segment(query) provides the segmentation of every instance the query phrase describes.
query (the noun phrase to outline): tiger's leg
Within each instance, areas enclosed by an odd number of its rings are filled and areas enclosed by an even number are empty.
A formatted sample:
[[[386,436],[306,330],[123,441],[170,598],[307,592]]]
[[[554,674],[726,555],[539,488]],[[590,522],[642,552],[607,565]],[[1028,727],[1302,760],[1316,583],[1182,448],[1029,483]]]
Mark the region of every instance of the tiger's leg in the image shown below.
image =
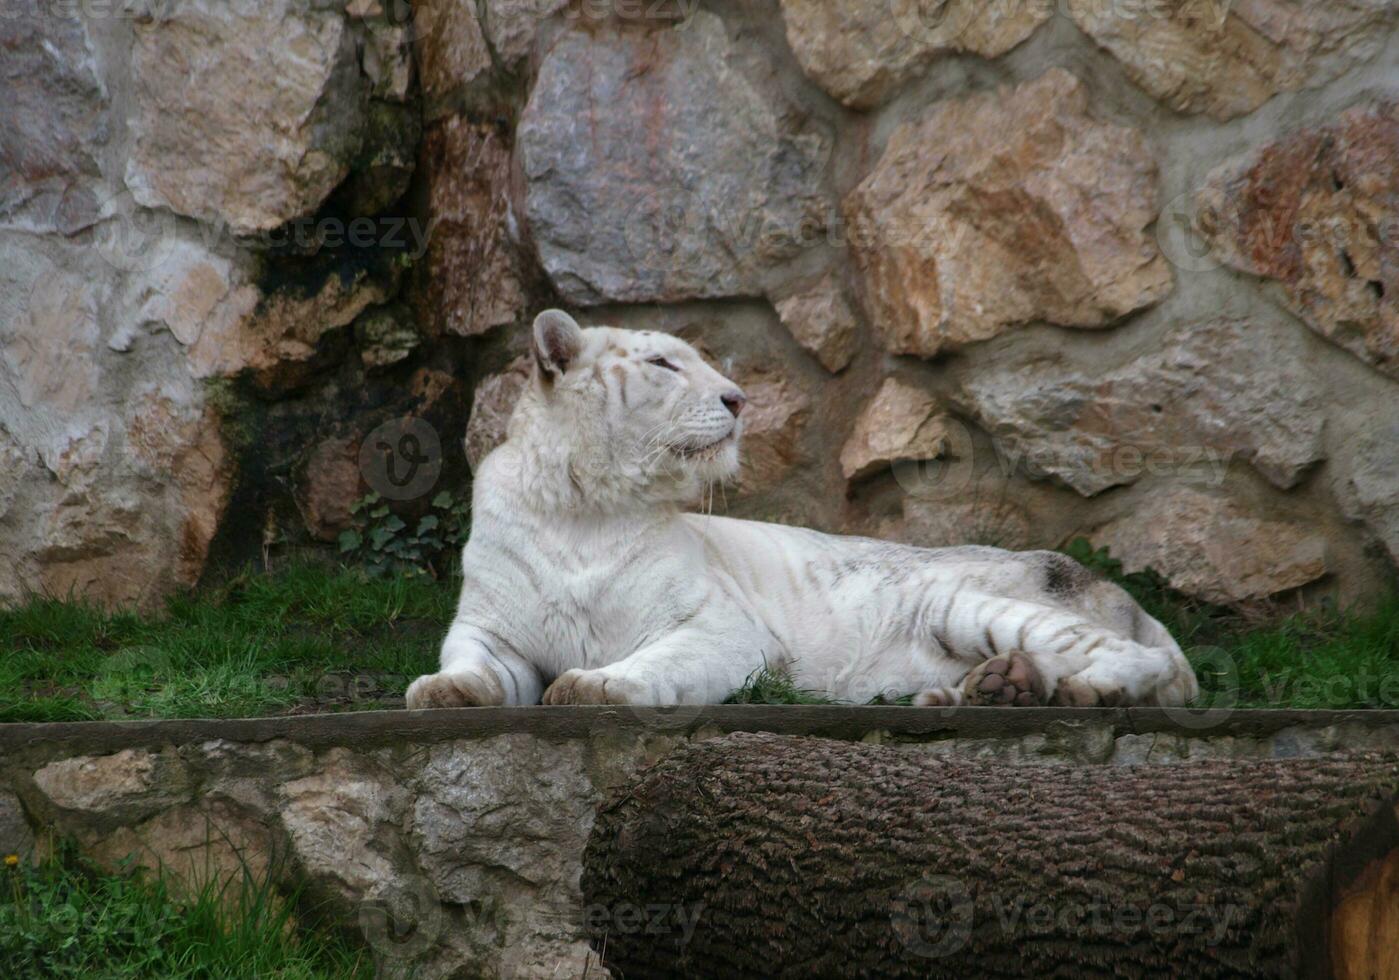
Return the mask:
[[[760,637],[685,627],[659,638],[623,659],[594,669],[575,668],[564,672],[544,691],[543,704],[621,704],[642,705],[719,704],[765,663]]]
[[[989,688],[997,703],[1016,703],[1022,690],[1032,692],[1027,702],[1078,705],[1181,704],[1196,694],[1194,675],[1175,642],[1165,635],[1161,645],[1147,646],[1064,608],[1023,599],[989,595],[964,585],[947,591],[932,589],[920,619],[950,655],[975,664],[961,688],[972,702]],[[998,692],[1009,682],[1017,692],[1010,702],[1000,701]],[[991,675],[1002,677],[1000,684],[986,681]]]
[[[536,668],[511,651],[500,649],[489,635],[461,621],[451,626],[442,648],[439,673],[421,676],[410,685],[406,694],[406,704],[409,709],[537,704],[543,689],[542,680]]]

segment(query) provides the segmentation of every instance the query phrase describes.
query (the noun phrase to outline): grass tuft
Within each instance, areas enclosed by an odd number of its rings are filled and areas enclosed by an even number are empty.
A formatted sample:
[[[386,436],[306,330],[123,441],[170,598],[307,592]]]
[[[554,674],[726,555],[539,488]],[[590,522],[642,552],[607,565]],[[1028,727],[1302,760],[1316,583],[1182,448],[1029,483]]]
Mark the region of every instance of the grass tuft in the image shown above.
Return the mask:
[[[841,703],[820,692],[797,688],[788,675],[765,666],[751,674],[740,688],[732,693],[724,703],[729,704],[772,705],[816,704],[834,704]]]
[[[70,846],[61,846],[41,864],[0,867],[0,975],[9,980],[149,980],[243,980],[252,976],[288,980],[366,980],[373,975],[372,958],[337,934],[307,927],[296,918],[300,894],[282,894],[267,880],[255,880],[245,871],[236,894],[212,880],[193,894],[177,899],[178,889],[162,875],[106,873],[87,863]]]

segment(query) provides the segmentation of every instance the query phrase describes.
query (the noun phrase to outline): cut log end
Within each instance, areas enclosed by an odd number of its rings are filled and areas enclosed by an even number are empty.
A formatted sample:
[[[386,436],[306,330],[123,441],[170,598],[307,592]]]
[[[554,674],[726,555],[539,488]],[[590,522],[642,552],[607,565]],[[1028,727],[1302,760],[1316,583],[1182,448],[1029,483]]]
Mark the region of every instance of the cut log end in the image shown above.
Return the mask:
[[[1368,864],[1350,885],[1339,890],[1330,921],[1330,960],[1336,980],[1374,980],[1378,978],[1399,978],[1399,848]]]

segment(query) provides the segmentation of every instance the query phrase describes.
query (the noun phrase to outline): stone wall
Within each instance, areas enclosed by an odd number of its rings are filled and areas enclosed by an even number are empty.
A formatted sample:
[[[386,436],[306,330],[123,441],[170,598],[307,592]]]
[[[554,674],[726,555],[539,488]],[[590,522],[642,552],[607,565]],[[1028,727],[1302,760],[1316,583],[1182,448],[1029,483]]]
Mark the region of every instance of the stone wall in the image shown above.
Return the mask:
[[[697,342],[748,390],[751,406],[747,461],[730,512],[911,541],[1051,548],[1081,534],[1202,599],[1246,604],[1299,589],[1349,600],[1385,587],[1399,547],[1399,2],[1026,0],[859,3],[848,0],[421,0],[160,0],[110,5],[21,0],[0,19],[0,598],[37,588],[115,603],[152,603],[218,564],[291,543],[333,540],[361,492],[387,489],[378,447],[417,418],[441,462],[431,486],[389,496],[410,515],[442,488],[465,489],[472,461],[496,443],[523,377],[524,325],[545,304],[566,304],[588,322],[667,329]]]
[[[578,708],[472,709],[416,713],[397,712],[224,722],[155,722],[0,726],[0,854],[29,852],[59,836],[72,838],[93,861],[116,868],[129,854],[144,867],[163,866],[180,881],[200,883],[214,876],[238,881],[245,866],[257,877],[309,882],[309,897],[361,934],[388,976],[431,978],[580,976],[588,956],[582,925],[586,913],[579,888],[582,852],[600,800],[685,741],[733,731],[766,731],[881,742],[935,761],[946,756],[1035,764],[1117,765],[1168,764],[1201,759],[1285,758],[1392,747],[1399,736],[1399,712],[1167,711],[1156,709],[949,709],[731,706],[675,709]]]

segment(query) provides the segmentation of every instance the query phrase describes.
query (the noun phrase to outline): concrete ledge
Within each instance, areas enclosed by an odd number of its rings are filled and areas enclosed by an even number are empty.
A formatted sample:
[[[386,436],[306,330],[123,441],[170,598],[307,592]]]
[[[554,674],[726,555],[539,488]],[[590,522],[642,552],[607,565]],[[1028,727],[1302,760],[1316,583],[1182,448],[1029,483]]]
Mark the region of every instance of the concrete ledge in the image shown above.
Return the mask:
[[[1262,737],[1293,727],[1321,728],[1348,724],[1374,730],[1399,725],[1399,710],[1214,709],[1208,711],[1150,708],[1018,708],[970,707],[934,708],[817,705],[788,706],[719,705],[660,708],[597,706],[545,706],[366,712],[243,719],[198,719],[0,724],[0,753],[47,747],[77,752],[182,744],[214,739],[257,743],[283,738],[308,746],[372,747],[407,742],[421,744],[520,733],[547,739],[583,739],[603,733],[693,735],[705,732],[753,732],[858,739],[877,731],[892,739],[920,741],[947,738],[1014,738],[1066,725],[1108,728],[1114,735],[1169,733],[1191,738],[1238,736]]]

